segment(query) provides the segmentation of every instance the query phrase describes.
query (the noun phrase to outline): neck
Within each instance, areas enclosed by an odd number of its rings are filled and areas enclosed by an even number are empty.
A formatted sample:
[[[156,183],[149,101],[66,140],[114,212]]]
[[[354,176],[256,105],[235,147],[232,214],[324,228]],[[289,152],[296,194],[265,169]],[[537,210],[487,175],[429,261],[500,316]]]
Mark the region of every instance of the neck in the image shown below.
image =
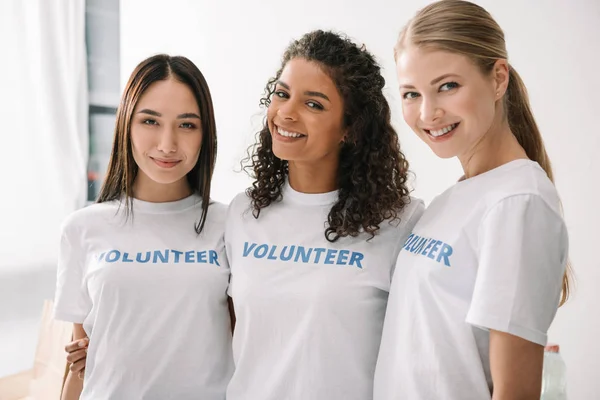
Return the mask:
[[[290,186],[295,190],[302,193],[326,193],[338,189],[337,177],[339,158],[333,160],[321,163],[316,163],[292,161],[288,162],[289,168],[289,175],[288,177]]]
[[[481,140],[477,143],[468,151],[459,157],[464,173],[463,179],[467,179],[486,172],[512,161],[519,159],[528,159],[526,153],[512,132],[507,121],[493,125],[491,129],[483,136]]]
[[[176,201],[190,196],[193,192],[188,183],[186,177],[183,178],[179,181],[167,184],[161,184],[156,182],[151,179],[141,171],[139,171],[133,185],[133,197],[136,199],[149,202],[160,203]]]

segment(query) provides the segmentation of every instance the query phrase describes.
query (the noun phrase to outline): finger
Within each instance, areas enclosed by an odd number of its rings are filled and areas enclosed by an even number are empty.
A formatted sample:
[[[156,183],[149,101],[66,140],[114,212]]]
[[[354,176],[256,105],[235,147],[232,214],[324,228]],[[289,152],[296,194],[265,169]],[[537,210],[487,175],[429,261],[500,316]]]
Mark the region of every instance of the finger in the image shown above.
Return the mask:
[[[88,346],[89,340],[88,338],[84,338],[79,340],[68,343],[65,347],[65,351],[69,353],[84,348]]]
[[[87,355],[87,349],[81,349],[76,351],[75,351],[68,354],[66,358],[69,363],[73,363],[85,358]]]
[[[85,359],[83,359],[71,364],[70,367],[69,366],[71,372],[76,373],[80,372],[81,371],[85,368]]]
[[[85,368],[83,369],[82,370],[78,372],[78,375],[79,379],[83,380],[84,378],[84,376]]]

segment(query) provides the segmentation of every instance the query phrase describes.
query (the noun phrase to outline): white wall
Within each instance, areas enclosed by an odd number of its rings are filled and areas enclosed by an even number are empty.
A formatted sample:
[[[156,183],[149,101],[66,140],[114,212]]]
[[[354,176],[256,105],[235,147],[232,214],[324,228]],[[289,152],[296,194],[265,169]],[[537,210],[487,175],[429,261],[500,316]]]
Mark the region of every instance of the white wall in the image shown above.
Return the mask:
[[[345,32],[365,44],[381,60],[388,84],[387,91],[402,144],[417,177],[415,194],[427,201],[454,182],[462,174],[456,162],[439,160],[402,123],[392,52],[401,25],[428,1],[342,0],[284,2],[280,0],[236,0],[224,1],[170,0],[167,8],[161,1],[129,0],[121,2],[121,79],[124,84],[135,65],[145,57],[158,52],[184,55],[192,59],[204,73],[211,88],[216,110],[220,144],[217,168],[214,179],[214,198],[227,202],[250,182],[243,174],[234,172],[260,124],[261,116],[258,102],[267,79],[277,71],[283,50],[289,41],[314,28],[329,28]],[[597,121],[600,87],[596,69],[600,61],[600,3],[596,0],[551,0],[477,1],[489,10],[505,30],[511,61],[527,83],[535,113],[544,135],[549,153],[554,163],[556,179],[564,203],[565,215],[570,231],[572,260],[577,274],[578,284],[572,300],[560,310],[550,334],[551,341],[559,342],[568,366],[570,399],[583,400],[598,398],[600,391],[600,351],[597,344],[600,333],[600,271],[596,249],[600,219],[599,202],[600,162],[594,157],[600,150],[600,138]]]

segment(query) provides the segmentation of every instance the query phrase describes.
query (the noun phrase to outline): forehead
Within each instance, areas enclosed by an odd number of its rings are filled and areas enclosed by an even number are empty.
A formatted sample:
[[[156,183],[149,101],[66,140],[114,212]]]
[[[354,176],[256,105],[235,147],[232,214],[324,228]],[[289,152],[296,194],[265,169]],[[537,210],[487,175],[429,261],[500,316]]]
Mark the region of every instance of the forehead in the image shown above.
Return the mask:
[[[316,91],[324,93],[328,95],[338,91],[334,82],[318,63],[301,58],[294,58],[285,65],[279,80],[287,84],[293,89]]]
[[[185,112],[192,111],[198,112],[199,107],[193,92],[187,85],[173,78],[154,82],[147,88],[141,96],[136,106],[136,110],[142,108],[159,108],[166,112],[169,110],[178,110],[185,107]],[[155,111],[161,111],[157,109]]]
[[[464,77],[468,77],[479,73],[478,69],[466,56],[459,54],[440,50],[428,49],[420,47],[410,46],[401,51],[398,56],[396,61],[398,78],[400,85],[406,84],[413,85],[428,85],[433,80],[445,74],[456,74]]]

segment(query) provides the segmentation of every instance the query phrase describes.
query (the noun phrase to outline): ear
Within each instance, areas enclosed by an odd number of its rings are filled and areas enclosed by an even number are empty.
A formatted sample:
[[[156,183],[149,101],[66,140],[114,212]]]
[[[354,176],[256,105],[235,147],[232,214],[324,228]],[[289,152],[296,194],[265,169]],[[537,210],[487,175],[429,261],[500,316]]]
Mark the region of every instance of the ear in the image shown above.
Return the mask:
[[[506,92],[508,86],[509,80],[509,65],[507,59],[500,59],[496,61],[492,70],[492,77],[494,85],[494,90],[496,97],[496,101],[502,98]]]
[[[340,145],[349,144],[350,144],[352,140],[349,136],[349,132],[347,128],[346,128],[340,141]]]
[[[342,132],[342,136],[339,142],[340,146],[341,145],[345,144],[348,140],[348,127],[344,128]]]

